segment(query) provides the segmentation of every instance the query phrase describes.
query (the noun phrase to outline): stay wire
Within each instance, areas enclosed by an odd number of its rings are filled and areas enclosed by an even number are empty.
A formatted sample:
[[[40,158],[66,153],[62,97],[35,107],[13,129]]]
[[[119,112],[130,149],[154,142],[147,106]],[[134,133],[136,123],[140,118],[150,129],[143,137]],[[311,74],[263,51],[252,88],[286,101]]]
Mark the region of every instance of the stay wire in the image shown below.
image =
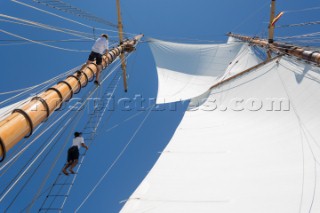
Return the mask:
[[[117,28],[117,25],[109,21],[103,19],[87,12],[79,8],[77,8],[73,6],[72,5],[59,0],[50,1],[38,0],[33,0],[33,1],[46,6],[57,10],[75,15],[95,22],[116,28]]]
[[[131,116],[116,124],[109,128],[105,130],[105,132],[109,132],[114,129],[131,120],[141,114],[145,112],[146,111],[141,111],[139,112],[138,112]],[[146,110],[147,110],[156,106],[156,104],[155,104],[153,105],[152,105],[146,108]]]
[[[78,21],[73,20],[69,18],[64,17],[60,15],[47,11],[36,7],[19,1],[17,0],[12,0],[10,1],[19,4],[23,6],[28,7],[35,10],[57,17],[70,22],[92,29],[92,26],[87,25]],[[106,31],[115,33],[119,33],[118,32],[117,30],[112,30],[108,29],[100,28],[95,27],[95,30]],[[124,33],[132,35],[136,35],[136,33],[132,33],[124,32]]]
[[[308,8],[297,10],[292,10],[284,11],[284,13],[296,13],[309,11],[314,10],[320,10],[320,7],[311,7],[313,8]]]
[[[26,38],[27,37],[23,37],[13,33],[0,29],[0,32],[4,33],[8,35],[12,35],[11,36],[19,38],[33,43],[48,47],[55,49],[57,49],[65,51],[81,53],[82,52],[91,52],[88,50],[80,50],[65,48],[60,47],[52,45],[47,44],[42,42],[40,42]]]
[[[53,78],[46,81],[37,85],[25,88],[9,91],[4,92],[0,92],[0,95],[10,94],[19,92],[23,91],[23,94],[30,91],[31,90],[43,85],[50,84],[57,81],[57,80],[69,75],[74,72],[82,66],[80,65],[64,73],[58,75],[54,77]],[[1,101],[0,104],[2,104],[5,102]]]
[[[142,127],[145,122],[149,116],[152,110],[152,108],[150,108],[150,109],[143,120],[142,121],[137,128],[132,136],[128,142],[123,148],[116,158],[106,171],[93,188],[81,203],[75,210],[75,213],[78,212],[85,203],[93,193],[96,189],[101,183],[103,180],[109,173],[121,157],[124,153],[135,137]]]
[[[58,27],[37,22],[25,19],[15,17],[3,14],[0,14],[0,17],[6,18],[8,19],[1,19],[2,22],[6,22],[14,24],[27,26],[30,27],[38,28],[46,30],[58,32],[74,36],[91,40],[93,40],[90,33],[83,32],[66,28]],[[11,20],[6,20],[9,19]],[[10,21],[13,20],[15,21]]]

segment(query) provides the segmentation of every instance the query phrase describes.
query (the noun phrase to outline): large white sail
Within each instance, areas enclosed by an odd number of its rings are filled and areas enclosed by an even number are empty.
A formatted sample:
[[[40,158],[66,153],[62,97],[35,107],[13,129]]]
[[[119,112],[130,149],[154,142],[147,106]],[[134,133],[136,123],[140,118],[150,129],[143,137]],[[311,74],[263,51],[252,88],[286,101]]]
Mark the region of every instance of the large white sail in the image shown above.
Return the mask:
[[[167,103],[185,100],[198,96],[208,90],[210,86],[214,84],[224,73],[226,69],[238,53],[244,43],[240,42],[231,42],[227,44],[181,44],[151,39],[150,46],[156,62],[158,77],[158,88],[157,103]]]
[[[223,84],[207,92],[207,96],[203,95],[191,101],[192,106],[185,114],[173,137],[148,175],[128,200],[122,210],[123,213],[140,212],[191,212],[210,212],[228,213],[233,212],[254,213],[258,212],[262,213],[279,212],[283,213],[302,212],[320,212],[319,166],[320,158],[320,119],[320,69],[288,57],[283,57],[279,60],[271,62],[257,69]],[[233,68],[234,72],[238,72],[246,66],[242,63],[238,63]]]

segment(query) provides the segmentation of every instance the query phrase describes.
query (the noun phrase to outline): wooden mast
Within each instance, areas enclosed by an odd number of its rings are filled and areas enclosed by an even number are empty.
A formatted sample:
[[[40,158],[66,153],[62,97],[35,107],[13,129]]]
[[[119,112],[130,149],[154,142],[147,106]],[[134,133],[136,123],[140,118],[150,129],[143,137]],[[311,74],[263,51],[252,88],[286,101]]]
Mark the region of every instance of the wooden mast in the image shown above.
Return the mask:
[[[53,112],[61,107],[63,103],[72,98],[73,94],[80,92],[81,88],[86,86],[88,82],[92,81],[97,71],[97,65],[93,63],[84,67],[72,75],[68,76],[65,80],[61,81],[52,87],[43,92],[36,97],[32,98],[30,102],[22,106],[21,108],[13,110],[12,114],[6,118],[0,121],[0,158],[1,156],[0,163],[5,158],[6,152],[18,143],[22,138],[32,136],[33,131],[39,124],[47,119]],[[133,38],[135,39],[125,41],[117,47],[113,49],[107,54],[103,56],[102,66],[106,67],[110,64],[123,52],[129,52],[133,50],[135,46],[142,37],[144,35],[139,35]]]
[[[268,41],[269,43],[273,43],[274,41],[274,25],[272,23],[275,17],[275,16],[276,0],[272,0],[271,3],[270,18],[268,29],[269,29],[269,34]]]
[[[275,10],[276,0],[271,0],[270,13],[270,19],[268,27],[268,43],[270,43],[270,44],[274,42],[274,25],[272,23],[275,17]],[[267,51],[268,59],[272,58],[271,57],[271,51],[269,50]]]
[[[120,5],[120,0],[116,0],[117,9],[118,23],[118,27],[119,41],[121,45],[123,42],[123,27],[121,14]],[[123,77],[124,91],[127,92],[127,82],[126,65],[124,53],[123,55],[121,52],[120,57],[121,62],[121,66],[123,73]]]
[[[316,51],[307,50],[302,47],[286,44],[284,43],[274,42],[271,44],[266,40],[265,39],[261,39],[257,37],[252,37],[235,34],[230,33],[227,35],[243,41],[246,42],[263,47],[264,48],[269,49],[273,51],[277,51],[283,53],[294,56],[301,59],[311,62],[316,63],[319,67],[320,63],[320,54],[319,52],[315,50]]]

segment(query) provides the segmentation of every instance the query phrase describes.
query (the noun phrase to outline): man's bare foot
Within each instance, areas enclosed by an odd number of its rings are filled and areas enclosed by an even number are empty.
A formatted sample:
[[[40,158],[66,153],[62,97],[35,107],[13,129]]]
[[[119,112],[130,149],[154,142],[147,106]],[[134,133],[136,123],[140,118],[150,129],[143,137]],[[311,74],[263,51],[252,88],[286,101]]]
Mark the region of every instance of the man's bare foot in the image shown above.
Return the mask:
[[[75,172],[71,169],[69,169],[69,170],[71,174],[75,174]]]
[[[69,174],[64,168],[62,171],[67,177]]]

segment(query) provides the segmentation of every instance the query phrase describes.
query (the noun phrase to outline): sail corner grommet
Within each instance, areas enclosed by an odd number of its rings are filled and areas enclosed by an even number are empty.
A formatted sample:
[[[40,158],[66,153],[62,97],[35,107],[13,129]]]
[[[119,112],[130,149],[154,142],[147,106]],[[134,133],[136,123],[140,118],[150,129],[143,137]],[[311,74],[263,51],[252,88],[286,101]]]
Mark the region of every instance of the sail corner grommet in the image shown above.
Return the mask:
[[[33,133],[33,128],[34,130],[33,125],[33,123],[30,117],[24,110],[20,109],[15,109],[11,112],[14,113],[18,113],[24,116],[28,123],[30,128],[30,130],[29,134],[24,137],[26,138],[30,137]]]
[[[2,150],[2,154],[3,153],[1,158],[0,161],[1,163],[6,157],[6,149],[4,144],[1,138],[0,139],[0,149]]]

